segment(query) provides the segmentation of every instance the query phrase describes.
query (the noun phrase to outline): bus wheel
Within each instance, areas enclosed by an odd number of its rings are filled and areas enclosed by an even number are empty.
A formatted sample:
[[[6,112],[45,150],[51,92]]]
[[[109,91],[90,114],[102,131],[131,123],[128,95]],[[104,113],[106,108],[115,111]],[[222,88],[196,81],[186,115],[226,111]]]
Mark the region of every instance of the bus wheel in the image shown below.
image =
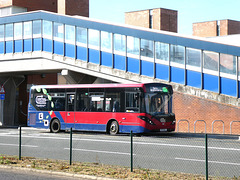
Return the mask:
[[[109,131],[110,135],[116,135],[119,131],[119,126],[117,122],[118,121],[112,121],[109,127]]]
[[[57,119],[53,119],[50,126],[50,131],[54,133],[58,133],[60,130],[60,121]]]

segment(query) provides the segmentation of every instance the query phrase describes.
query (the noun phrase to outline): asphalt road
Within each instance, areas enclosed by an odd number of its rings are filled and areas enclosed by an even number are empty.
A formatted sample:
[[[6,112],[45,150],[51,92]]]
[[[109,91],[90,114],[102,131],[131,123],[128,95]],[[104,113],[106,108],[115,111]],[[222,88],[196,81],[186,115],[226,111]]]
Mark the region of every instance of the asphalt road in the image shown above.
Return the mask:
[[[183,137],[170,133],[168,134],[160,133],[155,135],[133,136],[133,164],[134,168],[143,168],[164,170],[169,171],[190,173],[199,174],[205,174],[205,162],[206,157],[205,152],[205,141],[204,136],[197,136],[193,137],[189,136]],[[73,161],[90,162],[125,166],[130,167],[131,163],[131,149],[130,136],[125,134],[116,136],[112,136],[101,133],[93,133],[73,132]],[[31,128],[22,128],[22,156],[30,156],[34,157],[45,158],[69,160],[70,148],[70,134],[64,132],[56,134],[49,133],[49,131],[43,130],[34,130]],[[240,177],[240,140],[228,138],[217,138],[209,138],[208,145],[209,175],[219,176],[236,177]],[[19,141],[19,131],[16,129],[0,129],[0,154],[18,155],[19,151],[18,145]]]

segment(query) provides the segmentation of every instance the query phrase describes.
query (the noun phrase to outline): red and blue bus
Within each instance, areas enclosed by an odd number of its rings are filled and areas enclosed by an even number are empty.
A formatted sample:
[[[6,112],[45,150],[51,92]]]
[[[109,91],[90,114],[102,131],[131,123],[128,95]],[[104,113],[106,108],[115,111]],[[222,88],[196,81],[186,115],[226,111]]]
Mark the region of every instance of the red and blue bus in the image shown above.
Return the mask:
[[[143,83],[141,84],[87,84],[65,85],[42,85],[32,86],[30,90],[28,110],[28,126],[39,128],[51,129],[49,130],[55,133],[64,130],[70,129],[84,131],[103,131],[110,134],[125,133],[129,133],[133,130],[133,133],[141,133],[157,131],[175,131],[175,115],[173,112],[173,105],[172,101],[173,97],[173,93],[172,86],[170,85],[159,83]]]

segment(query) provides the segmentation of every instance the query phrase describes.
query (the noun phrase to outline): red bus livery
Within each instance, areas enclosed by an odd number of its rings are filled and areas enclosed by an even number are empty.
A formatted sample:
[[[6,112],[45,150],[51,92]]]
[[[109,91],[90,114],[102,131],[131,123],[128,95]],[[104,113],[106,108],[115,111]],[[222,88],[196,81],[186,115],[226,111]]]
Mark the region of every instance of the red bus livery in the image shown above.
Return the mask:
[[[66,85],[40,85],[31,87],[28,109],[28,126],[40,128],[50,129],[51,132],[57,132],[73,128],[73,130],[88,131],[103,131],[111,134],[124,133],[130,133],[131,130],[134,133],[140,133],[156,131],[175,131],[175,117],[172,106],[172,97],[173,93],[172,86],[170,85],[159,83],[144,83],[142,84],[88,84]]]

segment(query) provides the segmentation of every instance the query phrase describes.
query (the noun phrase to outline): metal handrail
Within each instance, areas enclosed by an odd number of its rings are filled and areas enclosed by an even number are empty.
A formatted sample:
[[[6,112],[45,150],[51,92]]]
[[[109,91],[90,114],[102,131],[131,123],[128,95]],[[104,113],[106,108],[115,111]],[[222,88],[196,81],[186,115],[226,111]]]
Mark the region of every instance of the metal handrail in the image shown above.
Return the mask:
[[[203,122],[204,122],[205,126],[205,134],[206,132],[206,124],[205,120],[196,120],[194,123],[194,134],[196,132],[195,129],[196,131],[195,127],[196,123],[200,121]]]
[[[214,123],[218,121],[218,122],[222,122],[223,124],[223,135],[225,131],[224,122],[223,120],[214,120],[212,123],[212,132],[213,134],[214,127]]]
[[[232,134],[232,123],[235,122],[240,122],[240,121],[231,121],[230,124],[230,134]]]
[[[188,123],[188,134],[190,132],[190,128],[189,121],[185,119],[180,119],[179,121],[178,119],[177,126],[177,133],[179,130],[179,123],[180,121],[184,121]]]

